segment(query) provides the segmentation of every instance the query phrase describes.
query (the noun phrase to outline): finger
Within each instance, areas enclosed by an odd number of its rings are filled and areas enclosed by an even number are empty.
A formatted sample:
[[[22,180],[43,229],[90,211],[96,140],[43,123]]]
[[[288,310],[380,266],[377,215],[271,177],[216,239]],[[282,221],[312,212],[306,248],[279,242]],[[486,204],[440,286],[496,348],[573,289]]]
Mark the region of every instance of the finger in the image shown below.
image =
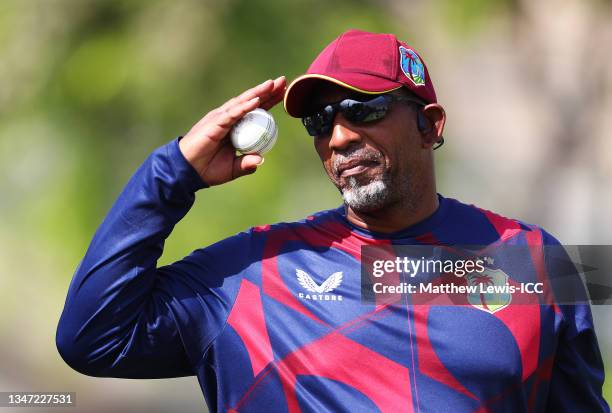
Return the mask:
[[[274,81],[273,87],[271,95],[283,94],[286,88],[286,80],[285,76],[280,76],[274,80]]]
[[[222,141],[227,135],[232,126],[247,113],[258,107],[259,103],[259,98],[255,98],[234,107],[229,111],[221,111],[219,108],[212,112],[204,118],[190,131],[188,135],[196,135],[200,139],[207,139],[216,142]]]
[[[262,98],[260,105],[261,108],[268,110],[283,100],[286,89],[286,80],[284,76],[281,76],[274,80],[273,88],[270,94],[267,98]]]
[[[272,90],[274,85],[274,80],[269,79],[264,82],[244,92],[237,98],[238,102],[246,101],[251,99],[255,97],[259,97],[262,98],[270,94]]]
[[[234,159],[232,175],[234,179],[235,178],[254,173],[258,169],[256,168],[264,163],[264,158],[257,154],[248,154],[246,155],[239,156]]]
[[[256,97],[250,100],[236,105],[230,108],[226,111],[219,113],[215,123],[222,128],[229,129],[245,115],[259,106],[260,101],[260,97]]]
[[[262,96],[262,101],[265,101],[272,98],[275,98],[279,95],[283,95],[286,88],[286,81],[285,76],[281,76],[273,80],[273,82],[272,89],[271,89],[269,94],[263,97]]]
[[[269,79],[262,83],[256,86],[229,100],[219,108],[223,110],[227,110],[232,107],[236,105],[250,100],[256,97],[265,98],[270,94],[272,90],[274,85],[274,81]]]
[[[269,110],[275,106],[282,101],[283,101],[285,90],[283,90],[285,89],[281,90],[279,94],[272,96],[264,102],[260,103],[260,106],[262,109]]]

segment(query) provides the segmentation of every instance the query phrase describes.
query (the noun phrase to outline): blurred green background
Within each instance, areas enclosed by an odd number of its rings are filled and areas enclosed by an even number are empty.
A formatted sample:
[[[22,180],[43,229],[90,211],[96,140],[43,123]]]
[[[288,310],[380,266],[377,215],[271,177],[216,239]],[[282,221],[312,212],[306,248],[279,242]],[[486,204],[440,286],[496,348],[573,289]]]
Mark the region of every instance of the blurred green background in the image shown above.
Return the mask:
[[[612,56],[604,52],[612,42],[612,6],[608,0],[414,0],[307,1],[189,0],[161,1],[1,0],[0,5],[0,331],[0,391],[77,391],[77,408],[69,411],[100,412],[115,409],[122,412],[203,411],[204,401],[195,378],[145,381],[88,378],[69,369],[58,356],[53,338],[69,281],[93,234],[129,177],[153,149],[184,133],[209,110],[254,84],[284,74],[291,80],[304,72],[317,53],[341,32],[349,28],[395,33],[422,53],[448,117],[445,146],[436,155],[440,193],[525,221],[540,224],[566,244],[612,244],[611,190]],[[340,198],[325,176],[310,141],[297,120],[291,118],[279,107],[272,110],[280,129],[278,143],[256,175],[200,192],[195,206],[170,236],[160,264],[175,261],[193,250],[254,225],[301,218],[312,212],[340,205]],[[612,365],[611,308],[594,307],[600,345],[608,366]],[[608,379],[605,395],[612,396],[612,386]]]

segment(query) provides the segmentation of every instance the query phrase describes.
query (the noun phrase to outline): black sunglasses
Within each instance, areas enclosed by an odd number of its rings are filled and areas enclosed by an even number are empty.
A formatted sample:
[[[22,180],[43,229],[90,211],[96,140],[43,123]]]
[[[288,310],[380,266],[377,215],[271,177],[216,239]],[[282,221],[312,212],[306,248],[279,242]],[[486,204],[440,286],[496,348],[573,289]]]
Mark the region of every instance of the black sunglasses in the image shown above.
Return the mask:
[[[328,134],[332,128],[335,116],[339,112],[350,122],[356,124],[370,123],[384,118],[387,114],[391,103],[395,101],[402,101],[411,102],[419,105],[424,106],[423,102],[408,98],[386,94],[379,95],[369,100],[364,101],[352,99],[345,99],[339,102],[327,105],[320,110],[312,114],[302,118],[302,122],[310,136],[320,136]]]

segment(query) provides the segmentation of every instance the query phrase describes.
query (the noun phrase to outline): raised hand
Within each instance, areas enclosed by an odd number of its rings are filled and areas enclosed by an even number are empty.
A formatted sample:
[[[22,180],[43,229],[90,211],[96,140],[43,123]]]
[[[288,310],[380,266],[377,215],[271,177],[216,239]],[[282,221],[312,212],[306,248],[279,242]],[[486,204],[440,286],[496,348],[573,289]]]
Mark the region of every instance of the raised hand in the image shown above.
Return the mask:
[[[211,186],[225,183],[241,176],[253,173],[264,160],[261,156],[254,154],[237,156],[235,150],[228,138],[228,134],[234,124],[247,113],[258,107],[268,110],[281,101],[285,92],[286,82],[285,77],[282,76],[274,80],[268,80],[256,86],[229,100],[219,107],[209,112],[199,121],[190,130],[179,142],[180,149],[185,157],[198,173],[204,182]]]

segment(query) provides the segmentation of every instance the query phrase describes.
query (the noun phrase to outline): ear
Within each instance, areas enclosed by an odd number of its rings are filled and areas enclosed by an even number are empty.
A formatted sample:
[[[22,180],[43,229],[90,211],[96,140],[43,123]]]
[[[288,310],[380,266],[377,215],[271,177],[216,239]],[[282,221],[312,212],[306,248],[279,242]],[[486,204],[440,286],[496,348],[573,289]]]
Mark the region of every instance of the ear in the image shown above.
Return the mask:
[[[432,104],[429,104],[424,107],[419,109],[421,113],[418,114],[417,125],[422,136],[422,142],[423,148],[430,148],[437,144],[440,144],[443,140],[443,134],[446,118],[445,109],[440,105],[436,103]]]

